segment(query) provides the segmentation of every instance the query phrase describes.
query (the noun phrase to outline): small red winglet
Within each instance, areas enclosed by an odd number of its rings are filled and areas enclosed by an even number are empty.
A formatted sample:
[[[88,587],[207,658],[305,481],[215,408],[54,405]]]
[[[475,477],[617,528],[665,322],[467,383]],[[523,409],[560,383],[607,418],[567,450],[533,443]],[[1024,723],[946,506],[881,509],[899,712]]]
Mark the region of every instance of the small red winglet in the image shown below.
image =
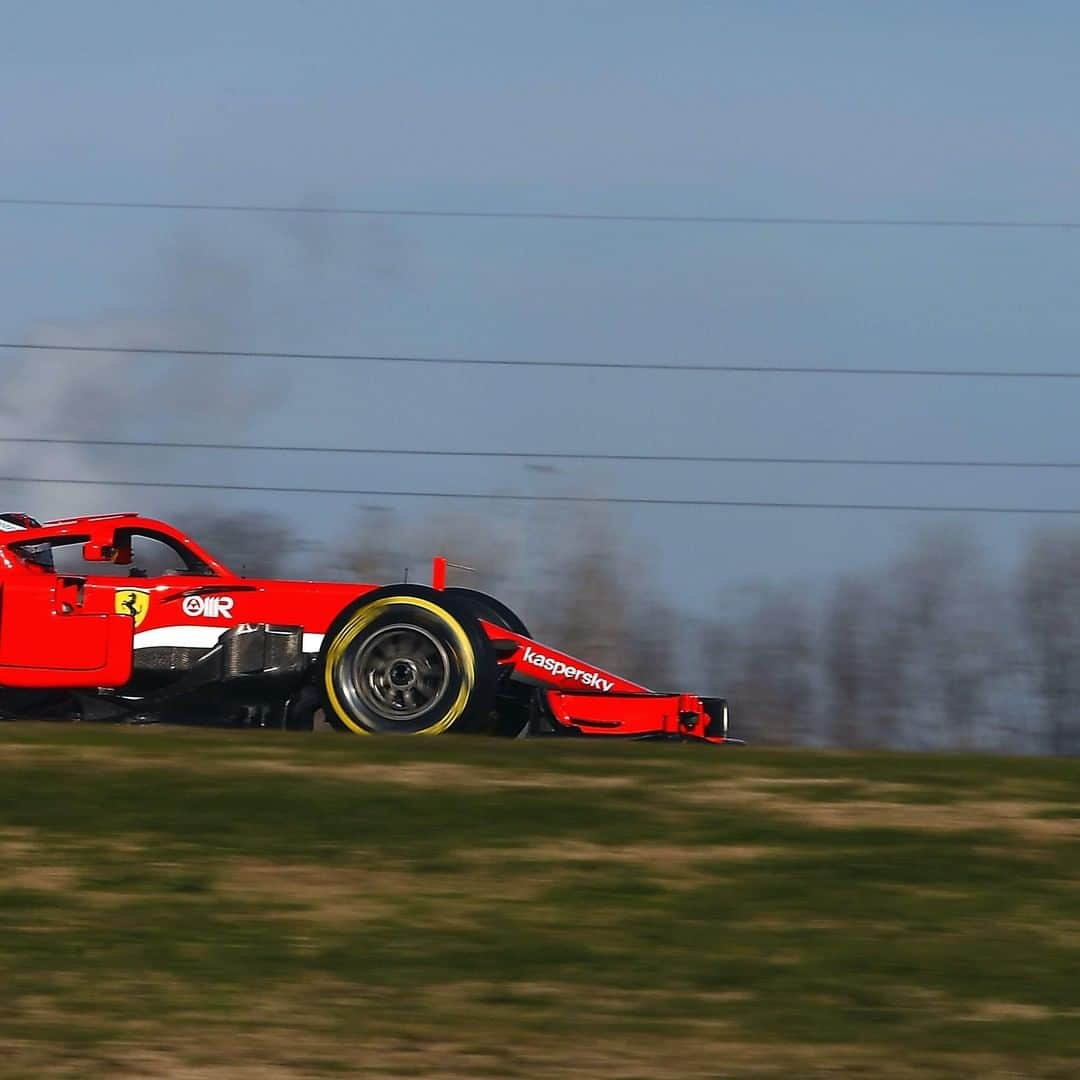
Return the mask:
[[[446,585],[447,561],[445,557],[437,556],[433,559],[432,580],[432,588],[438,591],[443,591]]]

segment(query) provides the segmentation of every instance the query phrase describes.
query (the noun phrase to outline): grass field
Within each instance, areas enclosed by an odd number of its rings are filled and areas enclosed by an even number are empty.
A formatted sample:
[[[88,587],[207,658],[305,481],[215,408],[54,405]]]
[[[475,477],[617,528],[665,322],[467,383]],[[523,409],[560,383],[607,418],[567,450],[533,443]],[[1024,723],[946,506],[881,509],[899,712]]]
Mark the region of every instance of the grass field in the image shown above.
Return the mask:
[[[10,724],[0,725],[0,990],[0,1077],[408,1077],[1077,1076],[1080,1057],[1080,763],[1007,758],[717,750],[693,746],[466,740],[364,740],[330,736]]]

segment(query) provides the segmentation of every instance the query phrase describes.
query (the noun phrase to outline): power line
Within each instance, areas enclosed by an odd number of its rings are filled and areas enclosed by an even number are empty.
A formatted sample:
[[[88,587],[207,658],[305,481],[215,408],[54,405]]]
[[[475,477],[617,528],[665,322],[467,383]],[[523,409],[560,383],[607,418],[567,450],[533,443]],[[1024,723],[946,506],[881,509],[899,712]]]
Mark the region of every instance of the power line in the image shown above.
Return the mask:
[[[841,503],[789,501],[695,499],[639,497],[523,494],[508,493],[370,489],[320,488],[305,486],[272,486],[194,482],[146,481],[43,477],[0,477],[0,484],[25,485],[60,485],[285,494],[361,497],[410,498],[587,504],[804,510],[942,513],[1080,516],[1080,508]]]
[[[308,206],[268,204],[0,197],[0,206],[81,209],[94,209],[334,216],[503,220],[741,226],[861,228],[901,228],[969,230],[1080,231],[1080,221],[1007,218],[917,218],[816,216],[800,215],[732,215],[561,212],[553,211],[466,210],[410,208]]]
[[[373,353],[331,353],[120,345],[110,346],[11,342],[0,342],[0,349],[73,353],[312,361],[368,362],[515,368],[592,369],[649,372],[682,372],[756,374],[927,377],[1001,379],[1080,380],[1080,371],[1043,370],[858,367],[823,365],[800,366],[788,365],[676,363],[646,362],[506,359],[481,360],[477,358]]]
[[[973,459],[914,459],[700,455],[626,454],[595,452],[549,452],[394,448],[189,442],[179,441],[44,437],[0,436],[0,444],[71,446],[109,448],[312,454],[525,460],[708,464],[937,468],[1039,469],[1080,470],[1080,461],[983,460]]]

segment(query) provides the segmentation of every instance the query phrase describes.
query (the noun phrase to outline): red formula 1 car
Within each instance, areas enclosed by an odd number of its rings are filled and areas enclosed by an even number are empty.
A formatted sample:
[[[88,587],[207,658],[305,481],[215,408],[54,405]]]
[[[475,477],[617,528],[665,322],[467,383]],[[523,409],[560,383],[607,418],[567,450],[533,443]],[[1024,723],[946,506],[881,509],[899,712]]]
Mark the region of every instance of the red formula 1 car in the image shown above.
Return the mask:
[[[24,514],[0,516],[0,711],[12,716],[47,697],[69,701],[87,718],[133,718],[310,727],[320,707],[332,726],[359,734],[481,732],[511,736],[551,734],[730,741],[724,700],[650,691],[532,639],[520,619],[497,600],[473,590],[445,587],[445,560],[435,559],[432,585],[372,585],[248,579],[233,573],[181,532],[162,522],[128,514],[39,523]]]

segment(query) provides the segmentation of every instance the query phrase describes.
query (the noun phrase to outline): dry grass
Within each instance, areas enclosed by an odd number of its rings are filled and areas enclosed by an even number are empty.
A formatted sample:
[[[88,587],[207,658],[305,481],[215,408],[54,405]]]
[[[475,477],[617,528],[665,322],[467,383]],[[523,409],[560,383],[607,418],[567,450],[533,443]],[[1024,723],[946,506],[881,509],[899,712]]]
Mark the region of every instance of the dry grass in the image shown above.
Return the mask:
[[[133,732],[95,734],[58,728],[0,745],[0,974],[7,1006],[0,1016],[0,1078],[303,1078],[324,1076],[565,1078],[860,1077],[1071,1077],[1079,1046],[1076,818],[1039,816],[1070,807],[1054,786],[1065,772],[1023,783],[1006,760],[959,768],[943,802],[900,760],[867,756],[865,777],[830,773],[865,764],[859,757],[695,756],[642,747],[600,752],[453,741],[434,747],[268,738]]]
[[[1080,838],[1080,818],[1054,818],[1041,815],[1065,809],[1066,804],[1017,799],[959,798],[946,804],[910,803],[911,786],[871,782],[857,783],[859,794],[831,801],[825,796],[803,799],[784,794],[784,787],[818,783],[826,793],[831,785],[853,786],[851,781],[790,779],[749,775],[736,787],[727,782],[704,784],[686,796],[701,805],[779,814],[822,828],[872,827],[954,832],[969,830],[1003,830],[1027,840],[1063,840]]]
[[[872,1049],[830,1044],[765,1044],[743,1041],[705,1026],[694,1038],[656,1039],[651,1044],[585,1036],[571,1040],[513,1036],[500,1044],[481,1045],[446,1034],[420,1038],[359,1040],[350,1047],[345,1040],[296,1031],[267,1033],[193,1033],[192,1040],[119,1040],[91,1054],[58,1065],[37,1053],[33,1044],[0,1041],[6,1065],[0,1067],[0,1075],[82,1080],[88,1076],[132,1080],[304,1080],[327,1074],[363,1077],[367,1080],[401,1080],[404,1076],[432,1080],[475,1080],[479,1077],[560,1080],[716,1080],[723,1077],[878,1078],[885,1080],[918,1080],[930,1076],[1008,1080],[1030,1077],[1071,1080],[1075,1063],[1066,1058],[1048,1060],[1036,1071],[1028,1071],[1021,1060],[980,1053],[938,1053],[915,1050],[901,1057],[883,1058]]]

